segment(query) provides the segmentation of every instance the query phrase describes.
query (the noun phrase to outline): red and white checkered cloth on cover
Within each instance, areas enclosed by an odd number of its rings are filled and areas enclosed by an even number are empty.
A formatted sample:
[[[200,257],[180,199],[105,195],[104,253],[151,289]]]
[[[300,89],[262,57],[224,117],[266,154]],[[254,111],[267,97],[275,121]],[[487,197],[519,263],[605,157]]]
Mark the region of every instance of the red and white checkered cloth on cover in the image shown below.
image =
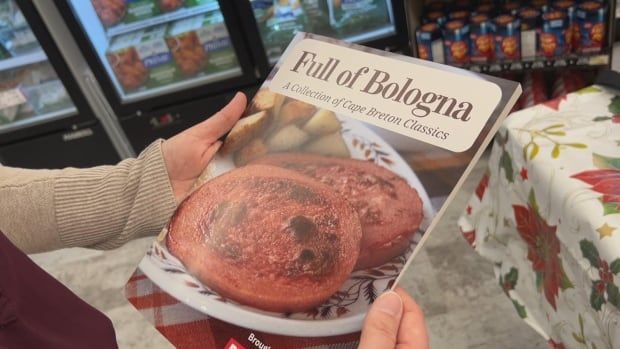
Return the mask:
[[[236,346],[229,346],[233,338],[239,345],[235,348],[242,349],[253,349],[257,347],[247,340],[251,333],[262,342],[273,349],[353,349],[357,347],[360,333],[329,337],[310,338],[281,336],[251,330],[240,327],[212,318],[181,303],[158,287],[137,268],[125,287],[125,294],[130,303],[150,322],[176,347],[182,349],[228,349]]]

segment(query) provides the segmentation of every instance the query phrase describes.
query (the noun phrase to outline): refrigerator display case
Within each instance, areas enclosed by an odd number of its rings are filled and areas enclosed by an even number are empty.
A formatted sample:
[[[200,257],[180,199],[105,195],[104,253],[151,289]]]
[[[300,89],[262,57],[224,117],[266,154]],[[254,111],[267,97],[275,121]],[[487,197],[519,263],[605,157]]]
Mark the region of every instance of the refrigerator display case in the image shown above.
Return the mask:
[[[406,50],[407,42],[406,21],[403,14],[404,5],[402,1],[384,0],[238,0],[238,7],[243,8],[250,8],[252,14],[247,24],[251,31],[258,31],[269,63],[274,65],[297,31],[309,32],[382,49],[397,50]]]
[[[56,2],[67,25],[76,38],[77,43],[88,62],[136,152],[158,137],[168,137],[213,113],[224,104],[222,95],[255,84],[261,73],[257,69],[237,21],[236,11],[230,1],[202,0],[66,0]]]
[[[84,99],[38,15],[27,2],[16,3],[12,0],[2,0],[0,4],[0,163],[5,165],[36,168],[42,167],[89,166],[118,161],[119,157]],[[45,137],[48,141],[42,146],[40,137]],[[80,147],[76,149],[76,143],[81,143]]]

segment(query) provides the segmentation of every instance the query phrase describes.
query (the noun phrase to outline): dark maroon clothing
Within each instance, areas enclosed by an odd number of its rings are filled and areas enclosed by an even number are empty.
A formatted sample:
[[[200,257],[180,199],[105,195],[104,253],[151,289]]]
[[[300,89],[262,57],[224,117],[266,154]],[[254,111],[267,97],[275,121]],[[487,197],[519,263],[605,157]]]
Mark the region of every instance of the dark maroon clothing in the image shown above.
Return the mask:
[[[115,334],[110,319],[83,301],[50,275],[40,268],[18,249],[0,231],[0,348],[31,349],[69,349],[73,348],[102,349],[117,348]]]

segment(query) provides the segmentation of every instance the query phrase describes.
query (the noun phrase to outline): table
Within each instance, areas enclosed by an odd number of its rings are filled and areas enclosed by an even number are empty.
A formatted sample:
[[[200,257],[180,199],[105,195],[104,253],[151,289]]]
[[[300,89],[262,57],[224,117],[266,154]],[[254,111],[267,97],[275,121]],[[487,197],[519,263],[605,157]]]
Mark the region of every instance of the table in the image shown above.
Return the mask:
[[[517,314],[526,322],[547,339],[552,348],[580,348],[595,349],[620,347],[620,161],[620,97],[610,90],[600,86],[591,86],[579,91],[513,114],[504,122],[494,141],[488,169],[471,198],[458,223],[462,234],[481,256],[493,263],[499,284],[514,305]]]
[[[271,348],[303,348],[324,349],[335,347],[339,349],[357,349],[360,333],[329,337],[305,338],[274,335],[239,327],[213,318],[193,309],[177,300],[162,290],[137,269],[125,286],[125,294],[130,303],[172,343],[178,349],[190,349],[213,348],[235,349],[250,348],[244,342],[245,338],[252,336],[270,344]]]

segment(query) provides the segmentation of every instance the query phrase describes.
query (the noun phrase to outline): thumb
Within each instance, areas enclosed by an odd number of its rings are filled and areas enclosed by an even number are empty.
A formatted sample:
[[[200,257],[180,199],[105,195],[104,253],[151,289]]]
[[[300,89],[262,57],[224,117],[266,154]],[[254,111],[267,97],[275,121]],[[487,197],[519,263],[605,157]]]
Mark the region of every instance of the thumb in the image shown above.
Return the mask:
[[[239,119],[245,110],[247,101],[246,97],[243,93],[238,92],[229,103],[216,113],[206,120],[193,127],[192,130],[197,137],[211,143],[215,142],[232,128]]]
[[[390,349],[395,348],[397,341],[397,337],[400,323],[403,311],[403,302],[399,295],[392,290],[381,295],[374,303],[367,314],[362,331],[360,343],[358,349],[372,349],[383,348]]]

